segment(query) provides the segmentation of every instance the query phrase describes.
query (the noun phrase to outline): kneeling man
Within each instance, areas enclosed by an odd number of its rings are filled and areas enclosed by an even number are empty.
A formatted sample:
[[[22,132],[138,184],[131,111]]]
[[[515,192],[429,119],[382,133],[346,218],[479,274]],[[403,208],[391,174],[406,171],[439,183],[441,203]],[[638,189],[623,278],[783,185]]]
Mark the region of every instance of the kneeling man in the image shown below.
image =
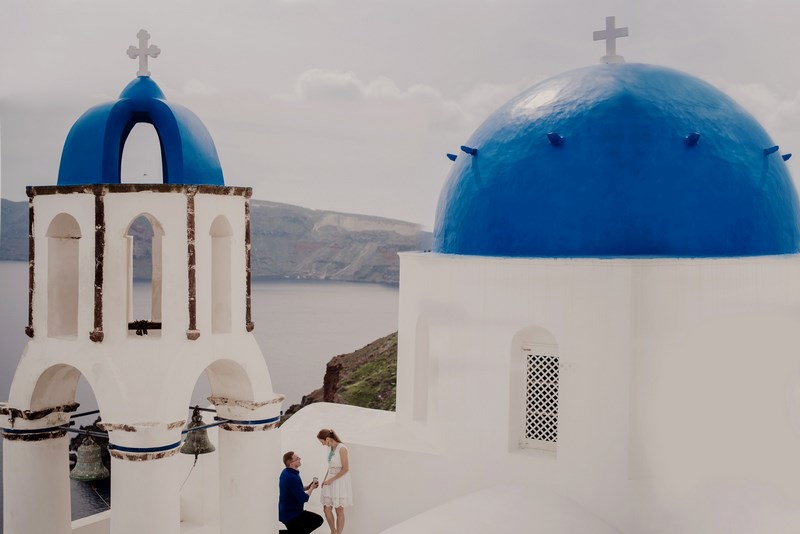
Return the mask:
[[[283,461],[285,468],[280,475],[279,484],[279,520],[288,528],[279,532],[289,534],[309,534],[322,525],[323,519],[320,515],[304,510],[304,504],[308,501],[311,494],[319,485],[316,479],[304,487],[298,470],[301,465],[301,458],[291,450],[283,455]]]

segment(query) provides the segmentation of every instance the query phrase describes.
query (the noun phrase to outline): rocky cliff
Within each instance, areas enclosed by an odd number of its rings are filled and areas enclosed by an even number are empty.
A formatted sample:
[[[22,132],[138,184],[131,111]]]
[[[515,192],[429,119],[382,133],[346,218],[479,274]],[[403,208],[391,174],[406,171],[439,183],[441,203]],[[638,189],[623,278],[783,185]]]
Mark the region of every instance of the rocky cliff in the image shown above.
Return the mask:
[[[413,223],[377,217],[318,210],[260,200],[251,200],[252,275],[256,277],[335,280],[397,284],[399,279],[399,261],[396,254],[401,251],[430,249],[432,235]],[[0,260],[28,261],[28,202],[14,202],[3,199],[0,217]],[[134,251],[135,278],[148,278],[149,252],[137,246]],[[149,235],[148,228],[135,223],[131,232],[141,237]]]
[[[336,356],[327,364],[322,387],[304,396],[299,404],[292,405],[285,411],[284,420],[303,407],[316,402],[331,402],[385,410],[395,410],[396,399],[397,331],[377,340],[351,353]]]

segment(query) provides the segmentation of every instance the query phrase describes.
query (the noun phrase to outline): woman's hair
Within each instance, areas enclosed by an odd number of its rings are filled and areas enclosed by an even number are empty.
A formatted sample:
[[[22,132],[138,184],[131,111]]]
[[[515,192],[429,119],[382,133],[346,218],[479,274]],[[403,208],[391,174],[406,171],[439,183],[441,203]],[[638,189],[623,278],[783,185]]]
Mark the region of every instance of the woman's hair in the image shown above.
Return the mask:
[[[321,429],[317,435],[317,439],[323,440],[329,437],[338,443],[342,442],[333,429]]]

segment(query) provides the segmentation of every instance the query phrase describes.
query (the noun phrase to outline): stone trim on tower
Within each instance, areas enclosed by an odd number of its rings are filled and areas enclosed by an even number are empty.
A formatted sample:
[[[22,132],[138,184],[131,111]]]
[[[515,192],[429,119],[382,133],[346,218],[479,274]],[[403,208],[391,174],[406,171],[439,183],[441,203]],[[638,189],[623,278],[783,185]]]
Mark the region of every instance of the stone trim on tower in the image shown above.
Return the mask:
[[[162,422],[150,423],[119,423],[101,422],[97,425],[110,434],[108,449],[111,456],[117,459],[138,462],[156,460],[170,457],[178,453],[181,445],[181,440],[174,442],[168,438],[171,433],[184,427],[186,423],[185,419],[166,423]]]
[[[265,431],[277,428],[280,422],[280,416],[275,417],[263,420],[250,421],[228,420],[218,426],[225,431],[244,432]]]
[[[0,415],[7,415],[13,427],[14,420],[17,419],[28,421],[38,420],[57,412],[69,413],[77,411],[80,403],[73,403],[37,410],[23,410],[9,406],[7,403],[0,403]]]
[[[16,441],[35,442],[61,438],[67,434],[67,430],[53,427],[42,429],[26,429],[22,430],[0,429],[0,433],[5,441]]]
[[[250,198],[248,194],[245,201],[245,246],[246,286],[246,330],[251,333],[254,329],[254,323],[252,322],[251,305],[251,232],[250,209]]]
[[[6,403],[0,403],[0,415],[5,416],[5,420],[0,428],[0,432],[5,440],[34,442],[60,438],[66,435],[67,429],[60,426],[66,422],[66,414],[77,411],[79,403],[72,403],[36,410],[14,408]],[[22,425],[15,424],[19,421]]]
[[[187,250],[188,292],[188,301],[189,325],[186,335],[189,340],[195,340],[199,338],[200,333],[197,329],[196,306],[196,262],[195,237],[196,231],[195,208],[195,196],[198,190],[193,187],[188,187],[185,192],[187,199]]]
[[[136,462],[151,461],[166,458],[173,456],[179,452],[181,443],[177,442],[163,447],[145,448],[135,450],[132,448],[117,446],[109,444],[108,450],[110,455],[114,458],[121,460],[126,460]]]
[[[285,399],[285,395],[277,394],[276,396],[265,401],[256,401],[217,396],[209,396],[208,399],[217,409],[218,416],[214,419],[220,422],[219,427],[224,430],[235,432],[250,432],[271,430],[277,428],[280,423],[280,405]],[[219,416],[222,411],[227,416]],[[263,410],[266,406],[269,409]]]
[[[34,227],[34,213],[33,196],[28,189],[29,205],[29,232],[28,236],[29,252],[29,277],[28,300],[28,323],[24,331],[29,338],[34,338],[33,317],[33,300],[35,285],[35,250]]]
[[[104,337],[103,328],[103,278],[105,238],[105,213],[104,196],[107,190],[102,187],[94,187],[93,191],[95,198],[95,259],[94,288],[94,327],[92,331],[89,335],[90,340],[94,342],[102,342]]]
[[[282,403],[285,399],[285,395],[279,394],[273,398],[266,401],[253,401],[234,399],[228,397],[212,396],[207,397],[208,400],[217,407],[223,406],[228,407],[234,407],[243,408],[250,411],[272,404],[277,404]]]
[[[249,199],[252,194],[252,188],[235,186],[197,185],[173,184],[131,184],[70,185],[60,186],[28,186],[26,189],[28,196],[79,193],[93,194],[97,190],[101,190],[105,193],[136,193],[145,191],[159,193],[184,193],[189,187],[199,194],[213,194],[227,196],[241,196]]]

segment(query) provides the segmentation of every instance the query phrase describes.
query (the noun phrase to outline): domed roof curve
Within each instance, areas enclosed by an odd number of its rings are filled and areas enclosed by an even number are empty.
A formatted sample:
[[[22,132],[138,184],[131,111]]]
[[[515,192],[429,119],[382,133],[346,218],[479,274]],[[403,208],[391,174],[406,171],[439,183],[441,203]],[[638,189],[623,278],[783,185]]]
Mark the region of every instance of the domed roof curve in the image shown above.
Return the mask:
[[[123,145],[132,129],[138,123],[152,123],[160,142],[164,183],[224,185],[222,170],[213,140],[204,125],[196,115],[183,106],[167,102],[163,93],[156,83],[146,76],[139,76],[124,89],[117,101],[102,104],[89,109],[73,125],[65,141],[59,169],[58,186],[119,183]]]
[[[440,195],[435,224],[433,250],[440,253],[516,257],[604,257],[613,256],[716,257],[797,253],[800,248],[800,220],[797,195],[783,157],[773,147],[774,143],[756,120],[726,95],[705,82],[676,70],[640,64],[597,65],[571,71],[537,84],[501,107],[476,130],[465,146],[478,150],[473,156],[461,151]]]

